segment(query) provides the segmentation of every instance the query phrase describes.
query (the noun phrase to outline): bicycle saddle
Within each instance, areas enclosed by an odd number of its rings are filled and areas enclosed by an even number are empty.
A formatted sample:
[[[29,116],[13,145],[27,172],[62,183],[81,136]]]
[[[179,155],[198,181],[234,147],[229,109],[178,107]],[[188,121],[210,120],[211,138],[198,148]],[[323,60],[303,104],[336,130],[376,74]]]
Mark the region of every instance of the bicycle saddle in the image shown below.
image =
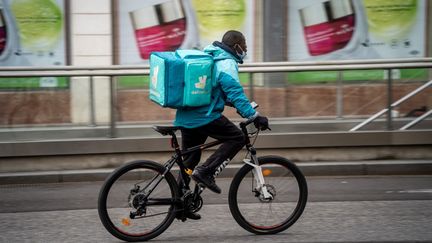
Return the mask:
[[[169,135],[174,133],[179,129],[181,128],[177,126],[153,126],[153,129],[158,132],[164,136]]]

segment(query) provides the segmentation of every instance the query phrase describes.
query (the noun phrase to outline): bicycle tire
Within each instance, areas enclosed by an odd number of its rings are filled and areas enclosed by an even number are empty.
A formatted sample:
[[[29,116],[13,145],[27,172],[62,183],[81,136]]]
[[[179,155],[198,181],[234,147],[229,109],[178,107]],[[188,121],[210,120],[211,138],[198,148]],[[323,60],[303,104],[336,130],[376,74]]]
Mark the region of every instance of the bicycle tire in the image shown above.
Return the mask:
[[[140,161],[132,161],[120,167],[110,174],[104,182],[99,194],[98,203],[98,212],[100,220],[108,232],[119,239],[130,242],[139,241],[146,241],[156,237],[165,231],[171,224],[175,218],[176,210],[176,205],[167,206],[168,208],[165,217],[162,213],[161,215],[163,219],[157,226],[145,232],[140,233],[125,231],[124,227],[128,227],[129,221],[134,223],[137,222],[144,222],[135,220],[146,220],[150,221],[154,218],[148,218],[132,219],[132,221],[124,216],[121,223],[114,219],[110,211],[119,210],[117,205],[112,209],[108,207],[107,199],[112,190],[113,198],[115,193],[122,194],[121,201],[127,201],[130,205],[130,198],[125,199],[123,196],[124,190],[116,191],[113,189],[113,185],[120,184],[128,184],[130,180],[137,176],[136,180],[142,181],[148,176],[152,176],[156,177],[160,175],[165,171],[165,167],[155,162],[151,161],[142,160]],[[176,181],[172,174],[169,172],[163,176],[161,183],[157,184],[156,189],[160,187],[165,187],[167,196],[175,199],[179,197],[178,190],[178,186]],[[129,204],[129,209],[122,208],[122,211],[126,211],[132,208]],[[127,172],[133,172],[130,176]],[[139,227],[134,225],[134,229]],[[128,175],[131,179],[127,179]]]
[[[307,183],[305,177],[295,164],[282,157],[276,156],[265,156],[258,158],[260,166],[262,166],[266,184],[269,182],[274,184],[268,187],[274,196],[274,200],[265,202],[257,196],[255,191],[248,192],[247,186],[254,187],[254,181],[252,172],[253,166],[246,164],[235,175],[230,187],[229,194],[229,206],[231,213],[238,224],[247,231],[257,234],[275,234],[285,230],[294,224],[301,216],[305,208],[308,195]],[[284,210],[287,212],[275,214],[272,207],[280,207],[282,212]],[[264,207],[270,207],[270,213],[262,212]],[[276,218],[276,223],[264,222],[272,220],[272,217]],[[283,184],[280,189],[275,187],[276,184]],[[287,190],[286,194],[281,190]],[[239,202],[245,199],[245,203]],[[294,210],[288,212],[291,207]],[[257,223],[251,221],[263,221]],[[271,173],[276,174],[271,177]],[[246,178],[250,178],[250,182]],[[257,207],[261,207],[258,211]],[[295,193],[297,195],[290,195]],[[288,201],[293,200],[293,202]]]

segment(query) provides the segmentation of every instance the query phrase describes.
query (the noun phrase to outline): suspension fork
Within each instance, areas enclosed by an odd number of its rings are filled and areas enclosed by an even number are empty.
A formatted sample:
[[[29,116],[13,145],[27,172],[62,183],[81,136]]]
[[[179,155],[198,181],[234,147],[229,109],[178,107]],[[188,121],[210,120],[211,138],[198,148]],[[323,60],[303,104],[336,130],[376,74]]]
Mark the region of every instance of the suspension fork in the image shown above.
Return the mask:
[[[243,161],[247,164],[253,167],[253,168],[252,172],[258,188],[257,189],[261,191],[265,199],[273,199],[273,197],[268,191],[266,183],[265,185],[265,180],[263,175],[261,166],[259,164],[258,160],[256,156],[256,150],[251,143],[248,133],[247,129],[247,125],[253,122],[253,119],[240,124],[241,129],[245,137],[245,145],[250,154],[250,159],[246,157]],[[259,133],[259,129],[257,132]]]
[[[243,161],[244,163],[249,165],[253,167],[252,171],[255,181],[257,185],[257,189],[261,191],[265,199],[273,199],[273,197],[269,192],[262,172],[262,168],[259,164],[258,160],[256,156],[256,151],[254,147],[249,143],[246,146],[248,151],[250,152],[250,159],[246,157]]]

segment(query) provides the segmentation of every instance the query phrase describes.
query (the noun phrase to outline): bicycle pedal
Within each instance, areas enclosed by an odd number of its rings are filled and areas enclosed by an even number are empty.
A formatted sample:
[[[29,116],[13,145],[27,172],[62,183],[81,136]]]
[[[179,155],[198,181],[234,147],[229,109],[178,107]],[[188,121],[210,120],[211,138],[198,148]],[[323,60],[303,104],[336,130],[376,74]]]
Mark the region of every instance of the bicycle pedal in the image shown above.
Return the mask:
[[[187,218],[183,215],[176,215],[176,217],[174,217],[178,220],[181,220],[183,223],[186,219]]]
[[[177,220],[182,220],[180,221],[185,222],[187,220],[186,216],[185,216],[183,211],[179,212],[178,211],[175,217]]]
[[[182,222],[184,222],[188,219],[187,218],[183,216],[184,217],[176,217],[176,219]]]

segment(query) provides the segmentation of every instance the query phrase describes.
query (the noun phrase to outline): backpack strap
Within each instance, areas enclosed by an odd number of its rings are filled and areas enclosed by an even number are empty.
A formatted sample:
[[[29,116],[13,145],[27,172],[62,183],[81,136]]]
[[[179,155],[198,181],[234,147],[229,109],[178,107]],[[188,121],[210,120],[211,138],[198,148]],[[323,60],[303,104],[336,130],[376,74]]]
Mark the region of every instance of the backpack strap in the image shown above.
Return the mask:
[[[207,111],[206,116],[210,116],[210,115],[214,109],[214,108],[216,105],[217,101],[216,99],[212,99],[208,112]],[[211,83],[213,83],[213,87],[212,88],[218,87],[217,86],[217,78],[214,72],[213,78],[216,79]],[[214,61],[214,68],[216,64],[216,62],[226,59],[225,58],[223,59],[213,59]],[[215,72],[215,70],[212,71]]]
[[[209,109],[207,113],[206,112],[206,116],[210,116],[210,115],[212,112],[216,104],[216,99],[213,99],[211,102],[210,108]]]

